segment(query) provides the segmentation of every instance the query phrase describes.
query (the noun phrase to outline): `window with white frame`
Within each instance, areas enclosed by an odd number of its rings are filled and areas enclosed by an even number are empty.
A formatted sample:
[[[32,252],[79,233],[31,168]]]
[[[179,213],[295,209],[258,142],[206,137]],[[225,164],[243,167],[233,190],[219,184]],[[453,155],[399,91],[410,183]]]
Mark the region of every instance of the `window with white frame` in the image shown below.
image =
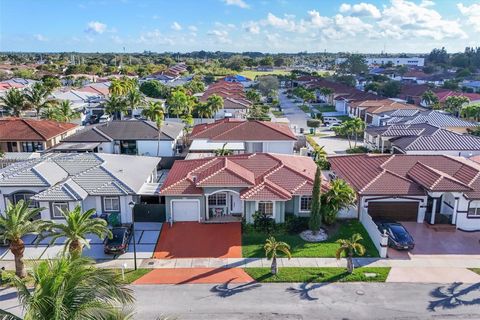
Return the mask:
[[[53,202],[52,205],[52,217],[55,218],[64,218],[63,212],[68,211],[69,208],[68,203],[69,202]]]
[[[107,212],[119,212],[120,210],[120,201],[119,197],[105,197],[103,198],[104,204],[104,211]]]
[[[468,213],[468,217],[476,217],[480,218],[480,201],[470,201],[469,206]]]
[[[211,206],[226,206],[226,193],[217,193],[215,194],[209,195],[208,200],[208,205]]]
[[[258,211],[263,214],[267,216],[273,216],[273,202],[271,201],[260,201],[258,204]]]
[[[312,201],[312,196],[301,196],[300,199],[300,211],[311,211]]]

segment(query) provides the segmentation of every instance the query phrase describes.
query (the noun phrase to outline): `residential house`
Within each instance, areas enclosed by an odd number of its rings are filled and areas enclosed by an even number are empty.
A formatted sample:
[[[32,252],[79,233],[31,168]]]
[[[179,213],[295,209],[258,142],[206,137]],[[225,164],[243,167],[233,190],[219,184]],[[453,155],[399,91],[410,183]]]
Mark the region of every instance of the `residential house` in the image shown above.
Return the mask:
[[[154,122],[144,120],[116,120],[87,127],[83,130],[63,140],[61,144],[53,149],[54,152],[92,152],[116,154],[142,155],[149,156],[174,157],[177,153],[177,145],[182,144],[181,137],[182,139],[184,125],[180,123],[167,121],[162,124],[159,137],[157,126]]]
[[[157,190],[151,187],[157,185],[157,165],[160,159],[153,157],[143,157],[120,155],[85,153],[74,153],[72,154],[45,154],[40,158],[13,164],[0,170],[0,189],[2,196],[0,200],[0,212],[4,213],[8,203],[16,203],[21,200],[29,201],[31,207],[44,208],[41,213],[41,218],[45,220],[52,220],[63,219],[62,210],[73,210],[75,206],[80,205],[83,210],[95,209],[97,214],[118,215],[120,222],[125,223],[132,222],[132,211],[129,205],[130,201],[141,202],[141,195],[152,196],[156,193],[147,190]]]
[[[376,126],[382,125],[381,124],[382,119],[387,118],[389,114],[400,110],[408,113],[416,111],[422,109],[421,108],[408,104],[389,99],[384,99],[380,100],[367,100],[355,102],[350,103],[348,112],[350,117],[358,117],[362,119],[366,124],[370,124]]]
[[[438,110],[423,110],[419,109],[415,110],[410,110],[400,110],[394,111],[382,117],[380,125],[403,124],[416,124],[427,123],[437,127],[460,133],[466,133],[468,129],[476,128],[477,124],[454,117],[446,112]]]
[[[394,66],[412,66],[423,67],[425,62],[425,58],[417,57],[366,57],[365,60],[366,64],[370,66],[377,66],[391,64]],[[335,58],[335,64],[340,64],[345,62],[347,58]]]
[[[65,123],[49,120],[45,120],[26,118],[17,118],[9,117],[7,118],[0,118],[0,150],[4,152],[30,152],[43,151],[56,145],[63,139],[71,135],[77,130],[78,126],[72,123]]]
[[[471,90],[473,92],[480,93],[480,80],[464,80],[461,84],[462,87],[467,88],[467,90]]]
[[[232,151],[235,153],[248,153],[263,152],[287,154],[293,154],[294,150],[294,146],[297,138],[287,124],[264,121],[247,121],[249,120],[227,118],[227,119],[218,120],[213,123],[195,125],[189,138],[192,142],[190,147],[189,152],[198,152],[207,153],[224,148]]]
[[[419,124],[382,126],[378,127],[371,126],[365,130],[364,141],[364,145],[371,150],[380,150],[381,153],[387,152],[397,154],[442,154],[467,157],[480,154],[480,137],[459,133],[436,127],[427,123],[421,123]]]
[[[246,96],[244,91],[244,87],[241,83],[222,80],[212,84],[206,90],[199,99],[202,102],[207,102],[209,97],[212,95],[216,95],[222,97],[224,101],[224,107],[215,114],[215,118],[224,118],[228,117],[235,118],[246,118],[248,110],[250,109],[252,105],[250,101],[246,99]]]
[[[243,217],[247,223],[252,223],[255,212],[259,212],[272,218],[278,223],[285,222],[285,214],[293,214],[299,216],[308,216],[311,209],[313,182],[317,166],[311,158],[298,156],[262,153],[255,153],[190,160],[177,160],[171,169],[167,178],[160,191],[160,195],[165,196],[167,218],[174,222],[181,221],[215,222],[224,221],[238,221]]]
[[[461,97],[459,96],[465,97],[472,103],[480,102],[480,94],[476,93],[472,93],[460,92],[448,90],[440,90],[442,91],[437,91],[435,92],[439,100],[440,104],[445,104],[447,98],[452,96],[456,96]]]
[[[407,103],[409,104],[413,104],[417,106],[422,106],[426,107],[422,103],[422,96],[426,91],[430,90],[430,89],[429,85],[425,84],[420,85],[416,84],[404,84],[401,86],[401,90],[398,96],[398,98],[403,100]]]
[[[384,155],[362,154],[360,155],[334,156],[329,158],[332,172],[328,176],[344,179],[357,191],[357,204],[352,209],[362,221],[366,214],[374,219],[393,219],[399,221],[415,221],[420,223],[452,225],[459,229],[469,231],[480,231],[480,174],[480,165],[465,158],[442,155]]]

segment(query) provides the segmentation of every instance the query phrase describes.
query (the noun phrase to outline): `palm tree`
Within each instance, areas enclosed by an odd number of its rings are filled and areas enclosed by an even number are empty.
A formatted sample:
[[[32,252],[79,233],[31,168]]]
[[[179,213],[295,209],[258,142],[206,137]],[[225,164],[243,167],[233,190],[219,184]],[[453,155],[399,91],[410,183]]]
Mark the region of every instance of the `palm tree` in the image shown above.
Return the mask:
[[[164,120],[165,115],[165,111],[163,106],[161,102],[158,102],[150,101],[148,107],[142,110],[143,117],[144,116],[148,119],[155,122],[157,127],[158,132],[157,155],[158,157],[159,155],[160,150],[161,128],[162,124]]]
[[[427,107],[431,107],[431,106],[436,104],[440,101],[439,100],[437,96],[432,90],[428,90],[423,93],[421,98],[424,103],[425,103]]]
[[[128,109],[133,111],[136,107],[142,104],[145,100],[143,96],[138,89],[129,90],[125,97],[125,101]]]
[[[84,245],[89,246],[86,236],[90,234],[94,234],[102,239],[107,236],[111,238],[112,234],[107,226],[107,222],[103,219],[97,218],[92,218],[96,211],[95,209],[91,209],[84,212],[78,204],[72,211],[63,211],[62,213],[65,218],[65,222],[55,223],[49,223],[48,230],[39,236],[37,242],[49,237],[51,237],[51,244],[53,244],[60,238],[66,238],[65,245],[65,251],[67,247],[71,255],[81,255]]]
[[[224,101],[222,97],[215,94],[212,95],[207,98],[207,103],[208,107],[214,115],[220,110],[224,107]]]
[[[469,98],[468,98],[464,96],[449,96],[445,101],[445,105],[446,109],[447,109],[457,117],[459,117],[460,111],[464,105],[470,102]]]
[[[124,319],[123,310],[134,302],[133,291],[124,284],[119,276],[112,269],[97,268],[92,260],[84,257],[75,257],[64,255],[57,259],[41,261],[33,267],[31,274],[33,281],[33,289],[25,281],[13,276],[12,281],[18,292],[19,300],[24,309],[24,319],[49,320],[86,319]],[[6,317],[6,319],[21,319],[17,317]]]
[[[224,156],[231,155],[233,154],[232,150],[226,149],[227,142],[225,142],[222,146],[222,148],[215,150],[215,155],[218,156]]]
[[[285,254],[290,260],[291,256],[290,247],[287,243],[281,241],[277,241],[273,236],[270,236],[266,241],[264,248],[266,255],[268,259],[272,259],[271,270],[271,274],[275,276],[278,272],[277,259],[278,254],[281,253]]]
[[[6,92],[5,96],[0,97],[0,104],[7,112],[15,117],[19,117],[22,111],[26,109],[25,97],[19,89],[13,88]]]
[[[180,116],[187,114],[189,109],[190,103],[190,99],[183,91],[177,90],[171,93],[171,95],[167,102],[169,111],[177,116],[177,118],[180,118]]]
[[[334,92],[334,90],[330,88],[326,87],[321,87],[319,90],[320,93],[325,97],[326,97],[327,103],[330,103],[331,99],[330,98],[331,96]]]
[[[201,119],[201,123],[203,123],[203,118],[211,118],[212,110],[208,104],[206,103],[198,103],[196,106],[196,110],[198,115]]]
[[[461,109],[461,113],[462,117],[466,118],[470,120],[479,121],[480,119],[480,103],[475,103],[477,104],[471,104],[466,106]]]
[[[79,113],[72,110],[72,105],[70,101],[68,100],[62,100],[60,104],[53,108],[54,119],[57,121],[62,122],[69,122],[79,116]]]
[[[105,112],[113,116],[116,121],[119,117],[121,119],[123,112],[124,114],[127,110],[127,106],[124,98],[120,96],[114,95],[113,95],[106,101],[105,106],[106,104]]]
[[[15,204],[9,203],[5,211],[4,215],[0,215],[0,228],[5,231],[2,236],[3,239],[10,242],[10,249],[15,258],[15,263],[16,275],[21,278],[26,277],[26,272],[23,257],[25,246],[22,237],[28,234],[37,234],[43,232],[47,227],[48,223],[40,219],[36,219],[37,215],[45,208],[29,208],[29,203],[21,200]]]
[[[55,100],[49,98],[50,93],[51,95],[51,90],[41,82],[37,82],[31,87],[33,88],[26,89],[25,94],[25,102],[27,107],[35,110],[38,119],[40,116],[41,110],[47,108],[51,107],[55,102]]]
[[[335,179],[330,182],[328,191],[323,194],[322,200],[325,206],[324,217],[324,221],[328,224],[334,223],[336,218],[339,211],[350,206],[354,204],[356,199],[356,193],[354,189],[345,181],[341,179]]]
[[[335,242],[341,245],[337,250],[335,255],[337,259],[341,258],[342,254],[346,254],[347,264],[347,272],[351,274],[354,270],[353,255],[356,254],[362,257],[365,253],[365,248],[359,241],[364,239],[359,233],[354,233],[350,239],[340,239]]]

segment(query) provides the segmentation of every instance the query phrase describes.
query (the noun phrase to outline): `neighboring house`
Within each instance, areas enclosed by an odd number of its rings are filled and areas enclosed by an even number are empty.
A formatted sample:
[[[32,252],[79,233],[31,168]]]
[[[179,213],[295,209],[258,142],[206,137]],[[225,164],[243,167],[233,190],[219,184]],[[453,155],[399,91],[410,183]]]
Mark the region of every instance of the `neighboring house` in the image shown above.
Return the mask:
[[[278,223],[284,222],[286,213],[301,216],[308,216],[311,209],[313,182],[317,166],[311,158],[298,156],[260,153],[189,160],[177,160],[171,169],[167,178],[160,191],[160,195],[165,197],[167,219],[174,221],[196,221],[201,222],[238,221],[243,217],[248,223],[252,223],[255,212],[260,212],[272,218]]]
[[[403,103],[389,99],[383,99],[381,100],[370,100],[354,102],[350,103],[348,111],[350,117],[358,117],[362,119],[368,125],[372,125],[377,126],[381,125],[381,121],[391,113],[398,111],[409,112],[415,112],[421,109],[420,108],[410,104]]]
[[[363,221],[363,215],[369,215],[374,219],[394,219],[400,221],[415,221],[419,223],[454,225],[458,229],[469,231],[480,230],[480,165],[465,158],[440,155],[383,155],[363,154],[361,155],[333,156],[329,158],[332,172],[330,176],[346,180],[357,192],[357,204],[354,209],[357,213],[357,217]]]
[[[224,102],[224,108],[220,110],[215,114],[214,118],[246,118],[247,112],[252,105],[250,101],[246,99],[246,96],[244,90],[244,86],[239,82],[234,82],[223,80],[221,80],[210,85],[207,89],[201,96],[199,99],[202,102],[207,102],[210,96],[215,95],[222,97]]]
[[[296,137],[287,124],[278,123],[263,121],[250,121],[238,119],[222,119],[209,124],[199,124],[194,127],[189,138],[192,142],[189,151],[206,153],[221,149],[225,144],[225,149],[231,150],[235,153],[246,153],[262,152],[286,154],[293,154]]]
[[[443,90],[435,92],[438,98],[440,103],[444,105],[448,97],[456,96],[459,97],[465,97],[472,103],[476,102],[480,102],[480,94],[476,93],[471,93],[461,92],[446,90]]]
[[[365,130],[364,141],[364,145],[371,150],[380,150],[381,153],[387,152],[397,154],[443,154],[447,155],[468,157],[474,155],[480,154],[480,137],[464,134],[462,134],[436,127],[426,123],[421,124],[401,125],[395,125],[376,127],[369,127]]]
[[[417,57],[366,57],[365,60],[366,64],[370,66],[384,65],[391,64],[395,66],[410,66],[423,67],[425,62],[425,58]],[[341,64],[345,62],[347,58],[335,58],[335,64]]]
[[[73,110],[80,112],[92,106],[96,106],[100,102],[104,100],[104,96],[99,93],[83,91],[75,90],[69,90],[65,91],[64,89],[58,89],[51,94],[51,97],[56,100],[65,101],[69,101]]]
[[[430,87],[426,84],[419,85],[417,84],[404,84],[401,86],[401,90],[398,96],[398,98],[403,100],[407,103],[409,104],[413,104],[417,106],[421,106],[426,107],[426,105],[422,104],[422,96],[426,91],[430,90]]]
[[[27,118],[15,118],[0,118],[0,150],[4,152],[30,152],[43,151],[56,145],[63,139],[71,135],[76,131],[78,126],[72,123],[65,123],[48,120],[43,120]]]
[[[143,190],[156,190],[150,185],[156,185],[157,179],[157,165],[160,159],[153,157],[142,157],[119,155],[84,153],[76,153],[74,154],[47,154],[37,159],[17,163],[0,170],[0,189],[2,196],[0,200],[0,210],[3,214],[8,203],[16,203],[20,200],[30,201],[30,206],[45,208],[41,213],[41,218],[45,220],[63,219],[62,210],[72,210],[76,205],[80,205],[83,210],[96,209],[97,214],[118,214],[122,223],[132,222],[132,214],[129,205],[130,201],[140,202],[141,195],[154,196],[153,192],[148,193]]]
[[[437,127],[460,133],[466,133],[467,129],[471,129],[477,126],[476,124],[454,117],[447,112],[436,110],[431,110],[423,111],[420,109],[415,110],[398,110],[383,116],[380,125],[401,124],[406,124],[404,125],[427,123],[436,127]]]
[[[164,122],[161,127],[160,137],[155,123],[147,120],[118,120],[87,127],[83,130],[63,140],[61,144],[52,150],[55,152],[90,152],[152,156],[171,157],[177,155],[177,145],[182,144],[181,140],[184,124],[173,122]],[[157,149],[159,152],[157,156]]]
[[[480,93],[480,80],[466,80],[461,83],[461,86],[471,90],[475,92]]]

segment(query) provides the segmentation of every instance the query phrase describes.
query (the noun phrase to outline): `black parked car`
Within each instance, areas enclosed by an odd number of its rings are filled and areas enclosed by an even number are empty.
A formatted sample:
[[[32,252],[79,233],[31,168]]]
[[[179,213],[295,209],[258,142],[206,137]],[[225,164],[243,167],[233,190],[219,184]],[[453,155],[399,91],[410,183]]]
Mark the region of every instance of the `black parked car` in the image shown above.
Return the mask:
[[[107,254],[124,254],[128,250],[128,246],[132,235],[132,225],[127,225],[127,224],[120,227],[115,227],[111,230],[113,235],[112,239],[106,238],[104,246],[104,252]]]
[[[388,246],[398,250],[412,250],[415,245],[413,237],[409,234],[405,227],[400,223],[393,221],[381,220],[383,221],[376,221],[378,228],[383,234],[385,229],[388,236]]]

